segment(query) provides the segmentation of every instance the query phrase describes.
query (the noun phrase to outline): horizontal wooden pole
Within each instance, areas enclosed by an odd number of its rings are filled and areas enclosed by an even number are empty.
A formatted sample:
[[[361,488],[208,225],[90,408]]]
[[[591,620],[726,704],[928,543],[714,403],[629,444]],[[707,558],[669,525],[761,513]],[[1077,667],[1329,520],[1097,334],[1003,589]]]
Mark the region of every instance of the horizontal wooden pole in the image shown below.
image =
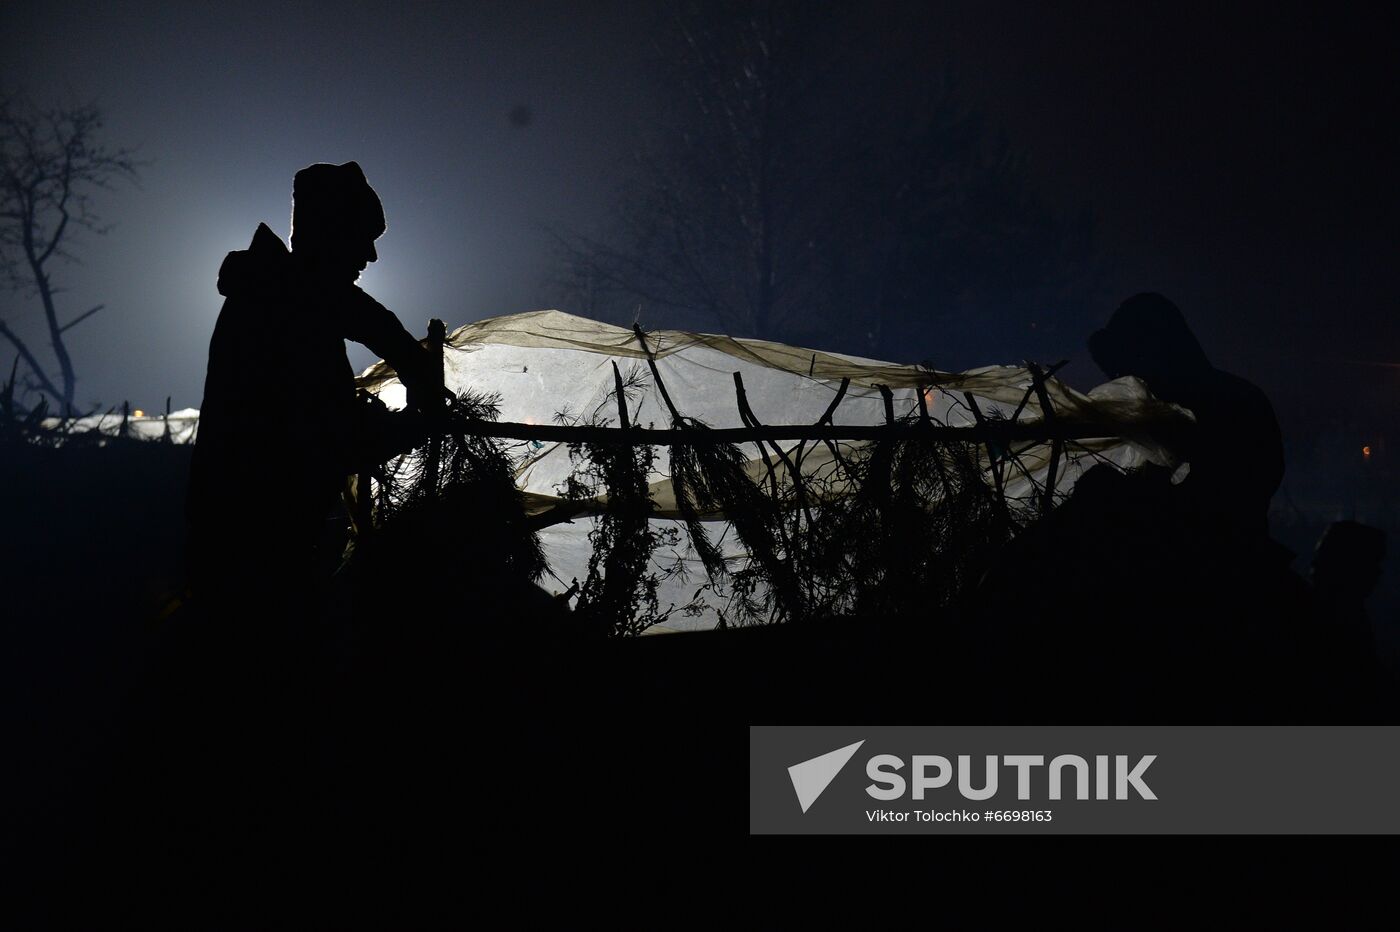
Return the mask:
[[[866,426],[820,425],[767,425],[756,428],[672,429],[621,428],[586,425],[541,425],[512,422],[470,421],[465,432],[474,436],[569,443],[619,443],[639,445],[713,444],[770,441],[861,441],[929,439],[940,442],[991,443],[1003,445],[1022,442],[1116,437],[1122,435],[1122,425],[1056,418],[1053,422],[990,422],[962,427],[951,427],[927,423],[902,423]]]

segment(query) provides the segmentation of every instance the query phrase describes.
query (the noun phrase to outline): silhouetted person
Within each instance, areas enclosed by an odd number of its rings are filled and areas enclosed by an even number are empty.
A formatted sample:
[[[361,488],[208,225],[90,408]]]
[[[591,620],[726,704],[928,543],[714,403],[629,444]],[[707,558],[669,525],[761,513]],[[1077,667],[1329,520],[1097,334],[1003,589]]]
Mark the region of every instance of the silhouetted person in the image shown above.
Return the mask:
[[[1189,474],[1173,485],[1166,470],[1150,465],[1125,475],[1106,463],[1088,470],[1076,482],[1070,499],[1017,536],[977,590],[977,617],[1007,649],[1004,654],[1023,681],[1045,683],[1067,715],[1110,715],[1125,721],[1287,721],[1298,715],[1298,632],[1307,624],[1307,585],[1287,568],[1284,550],[1267,538],[1267,508],[1283,471],[1281,435],[1269,401],[1256,387],[1211,365],[1177,308],[1159,294],[1141,294],[1127,300],[1090,340],[1091,355],[1109,377],[1138,376],[1158,398],[1189,408],[1196,420],[1159,439],[1190,465]]]
[[[429,356],[392,313],[355,285],[359,275],[377,256],[374,241],[386,230],[382,205],[356,162],[341,165],[315,164],[294,175],[291,250],[264,224],[259,225],[248,250],[229,253],[219,271],[218,290],[226,298],[212,338],[189,496],[192,589],[214,607],[224,599],[269,599],[302,588],[314,572],[315,545],[339,493],[367,441],[344,340],[360,342],[392,365],[409,391],[410,409],[420,409],[431,384]]]
[[[1320,678],[1330,700],[1344,711],[1374,712],[1381,671],[1373,630],[1364,605],[1380,579],[1385,550],[1385,531],[1351,521],[1338,521],[1329,526],[1316,547],[1310,573],[1318,616],[1317,642],[1312,655],[1314,661],[1322,667]]]
[[[1115,311],[1106,327],[1093,334],[1088,342],[1092,357],[1110,379],[1130,375],[1141,377],[1156,397],[1185,407],[1195,415],[1196,425],[1175,438],[1165,438],[1189,464],[1189,473],[1179,487],[1186,505],[1204,522],[1236,535],[1257,538],[1267,537],[1267,506],[1282,480],[1284,465],[1282,438],[1273,407],[1262,391],[1246,380],[1213,367],[1176,305],[1157,293],[1143,293],[1128,299]]]
[[[277,856],[304,865],[333,821],[322,791],[326,775],[321,724],[328,711],[322,700],[331,677],[326,636],[317,628],[322,606],[317,546],[346,479],[382,448],[380,424],[371,431],[367,406],[358,398],[344,340],[361,342],[393,366],[409,392],[411,410],[442,385],[433,377],[432,358],[392,314],[355,285],[360,272],[377,257],[374,240],[386,230],[382,205],[356,163],[311,165],[294,176],[291,250],[265,225],[259,225],[248,250],[229,253],[219,272],[218,289],[225,298],[212,338],[188,501],[192,603],[181,624],[169,625],[152,692],[148,760],[158,788],[146,803],[163,826],[152,836],[163,845],[197,845],[241,862]],[[423,415],[408,411],[397,417],[406,439],[423,432]]]

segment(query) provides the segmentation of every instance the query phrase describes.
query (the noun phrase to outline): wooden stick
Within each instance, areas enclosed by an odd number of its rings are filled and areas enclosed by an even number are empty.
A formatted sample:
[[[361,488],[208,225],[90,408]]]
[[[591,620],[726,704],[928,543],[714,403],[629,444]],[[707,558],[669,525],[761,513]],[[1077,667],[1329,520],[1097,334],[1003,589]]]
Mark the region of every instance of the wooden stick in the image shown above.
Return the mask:
[[[752,416],[751,409],[747,401],[746,393],[740,372],[735,371],[733,375],[739,412],[741,419],[748,428],[755,429],[759,426]],[[766,444],[760,439],[757,443],[760,455],[765,465],[773,496],[777,498],[779,490],[779,485],[774,464],[768,454]]]
[[[803,424],[729,428],[712,428],[707,430],[631,428],[625,432],[620,429],[587,425],[551,425],[473,420],[462,423],[462,432],[472,436],[570,443],[618,443],[666,446],[677,444],[738,443],[786,440],[824,440],[873,441],[885,439],[931,439],[938,442],[976,443],[990,441],[1006,448],[1012,443],[1118,437],[1121,425],[1057,418],[1052,425],[1041,422],[988,422],[982,425],[961,427],[899,423],[867,426]]]
[[[759,430],[760,426],[749,405],[740,372],[734,371],[733,377],[740,416],[746,427]],[[767,451],[767,444],[762,440],[758,440],[757,445],[761,457],[765,466],[773,500],[776,504],[780,499],[780,487],[775,465]],[[785,523],[779,521],[777,529],[784,551],[791,553],[790,540]]]
[[[764,442],[769,443],[776,454],[788,468],[797,500],[809,525],[813,524],[805,492],[805,486],[799,468],[781,447],[774,440],[760,441],[760,448]],[[738,388],[741,408],[741,416],[752,427],[761,428],[761,425],[749,406],[744,392],[740,373],[734,372],[734,379]]]
[[[672,400],[661,377],[653,355],[646,341],[645,336],[639,324],[634,324],[634,332],[645,354],[656,385],[665,403],[671,414],[674,424],[678,427],[682,427],[684,422],[678,410]]]
[[[850,384],[850,377],[844,377],[833,399],[817,422],[818,426],[831,423],[835,411],[845,396]],[[835,443],[828,439],[821,440],[830,451],[835,461],[844,469],[849,470]],[[805,440],[799,448],[797,462],[800,469],[805,451]]]
[[[1035,363],[1027,363],[1034,379],[1033,383],[1042,409],[1042,423],[1048,425],[1052,424],[1056,416],[1045,385],[1048,376]],[[1042,513],[1048,513],[1053,506],[1053,496],[1060,453],[1060,443],[1058,439],[1051,439],[1051,453],[1046,478],[1042,503]]]
[[[446,333],[445,323],[439,319],[434,318],[429,320],[427,340],[428,347],[435,363],[434,370],[436,374],[435,383],[432,390],[436,400],[430,405],[427,413],[430,437],[425,470],[425,476],[427,487],[437,492],[441,452],[441,432],[439,428],[442,418],[441,388],[445,383],[443,368]]]
[[[1020,403],[1011,416],[1010,420],[1014,421],[1018,419],[1021,413],[1036,390],[1036,379],[1033,371],[1032,384],[1027,389]],[[1061,360],[1045,371],[1044,378],[1048,379],[1065,366],[1069,360]],[[1027,363],[1027,368],[1032,370],[1033,364]]]
[[[615,380],[615,388],[619,413],[619,428],[625,430],[629,428],[629,421],[623,380],[615,360],[612,364]]]
[[[987,451],[997,497],[998,505],[1005,514],[1007,510],[1004,493],[1004,486],[1000,460],[995,447],[990,443],[986,443],[985,447]],[[970,392],[966,392],[965,398],[971,410],[978,425],[981,426],[987,423],[984,418],[974,396]]]

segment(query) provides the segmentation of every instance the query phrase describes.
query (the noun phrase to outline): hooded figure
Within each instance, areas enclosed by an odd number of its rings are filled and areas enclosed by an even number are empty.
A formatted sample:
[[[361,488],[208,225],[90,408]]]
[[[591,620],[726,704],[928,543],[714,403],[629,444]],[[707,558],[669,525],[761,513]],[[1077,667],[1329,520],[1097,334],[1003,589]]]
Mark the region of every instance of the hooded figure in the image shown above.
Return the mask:
[[[1270,500],[1280,484],[1284,470],[1283,438],[1272,406],[1265,394],[1250,382],[1212,366],[1177,306],[1159,294],[1143,293],[1128,299],[1116,310],[1106,327],[1090,336],[1089,349],[1094,360],[1110,379],[1132,374],[1143,379],[1156,397],[1189,409],[1196,418],[1195,428],[1167,441],[1189,464],[1189,472],[1180,487],[1199,518],[1243,536],[1267,536],[1267,511]]]
[[[355,161],[343,165],[315,164],[295,174],[292,250],[264,224],[258,226],[248,250],[229,253],[219,270],[218,291],[226,298],[212,338],[189,494],[191,584],[196,591],[216,586],[233,593],[303,578],[312,571],[315,545],[347,475],[356,470],[358,453],[366,444],[345,339],[361,343],[392,365],[410,393],[410,410],[420,407],[431,384],[428,354],[392,313],[355,285],[360,272],[377,257],[373,241],[386,230],[381,203]]]

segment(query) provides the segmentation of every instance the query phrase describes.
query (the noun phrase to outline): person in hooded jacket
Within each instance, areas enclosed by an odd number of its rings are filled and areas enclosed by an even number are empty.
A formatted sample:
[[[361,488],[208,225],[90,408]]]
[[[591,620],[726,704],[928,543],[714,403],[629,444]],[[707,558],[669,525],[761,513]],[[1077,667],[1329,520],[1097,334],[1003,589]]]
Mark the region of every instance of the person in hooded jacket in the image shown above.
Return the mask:
[[[1155,396],[1190,410],[1196,423],[1177,437],[1165,438],[1190,468],[1180,486],[1182,497],[1196,517],[1234,537],[1263,538],[1268,536],[1267,513],[1271,498],[1281,484],[1284,471],[1284,453],[1281,431],[1270,400],[1259,388],[1244,379],[1213,366],[1176,305],[1158,293],[1141,293],[1122,302],[1105,327],[1089,337],[1089,353],[1110,380],[1128,375],[1140,377]]]
[[[368,442],[344,340],[360,342],[392,366],[409,392],[407,419],[418,419],[403,435],[421,433],[421,411],[435,391],[429,354],[392,313],[356,285],[360,273],[377,258],[374,242],[386,229],[382,205],[356,162],[314,165],[294,175],[291,250],[264,224],[259,225],[247,250],[229,253],[220,269],[217,289],[225,298],[212,338],[188,499],[191,592],[212,604],[230,598],[263,597],[281,585],[296,586],[314,572],[316,543],[347,476],[354,471]]]

